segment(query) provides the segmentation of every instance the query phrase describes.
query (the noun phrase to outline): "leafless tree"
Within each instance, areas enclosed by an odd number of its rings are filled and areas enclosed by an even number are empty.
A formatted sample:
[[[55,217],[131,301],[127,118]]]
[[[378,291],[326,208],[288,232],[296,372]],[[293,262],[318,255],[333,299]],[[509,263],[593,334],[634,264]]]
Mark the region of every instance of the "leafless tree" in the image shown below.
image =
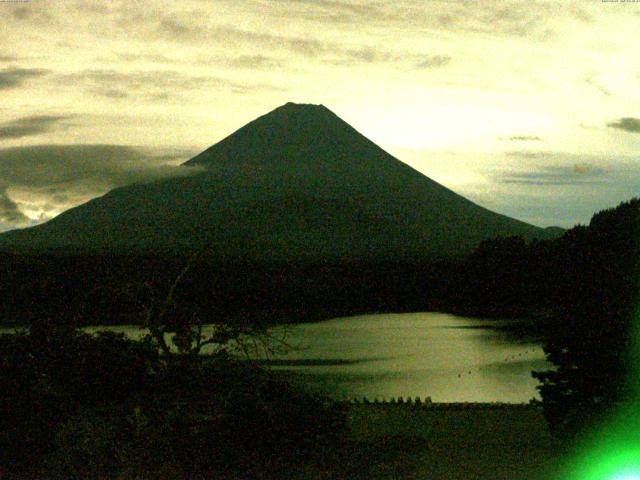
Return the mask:
[[[176,294],[187,276],[202,255],[200,252],[190,256],[163,294],[160,293],[160,289],[150,281],[145,282],[143,287],[147,294],[144,299],[137,299],[142,308],[142,316],[139,326],[148,330],[148,339],[154,343],[162,353],[168,357],[175,356],[196,356],[204,353],[205,347],[208,354],[230,353],[243,355],[247,358],[267,357],[295,349],[287,340],[288,329],[284,325],[273,330],[248,324],[239,325],[228,322],[216,322],[209,318],[203,319],[197,310],[176,300]]]

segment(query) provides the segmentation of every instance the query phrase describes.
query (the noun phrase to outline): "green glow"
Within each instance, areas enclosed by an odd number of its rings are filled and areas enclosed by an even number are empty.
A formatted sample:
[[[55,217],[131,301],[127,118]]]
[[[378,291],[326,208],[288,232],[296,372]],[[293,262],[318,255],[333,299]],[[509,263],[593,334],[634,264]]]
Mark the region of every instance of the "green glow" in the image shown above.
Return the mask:
[[[569,478],[572,480],[630,480],[635,479],[640,480],[640,449],[636,448],[631,450],[622,450],[615,453],[610,453],[602,452],[598,455],[588,455],[580,462],[580,468],[575,469]],[[616,446],[611,445],[611,450],[616,450]]]
[[[640,474],[635,468],[634,471],[619,474],[614,477],[612,477],[612,480],[640,480]]]
[[[640,404],[628,405],[616,412],[595,431],[590,433],[576,449],[579,452],[568,465],[567,474],[563,476],[561,480],[640,480]],[[637,362],[640,358],[640,307],[634,316],[634,344],[628,354],[628,361],[633,362],[632,376],[628,380],[636,394],[636,398],[640,398],[640,366]]]
[[[629,411],[619,412],[612,421],[606,422],[604,427],[594,434],[580,446],[576,449],[579,453],[567,467],[567,474],[562,477],[563,480],[640,480],[640,432],[637,412]]]

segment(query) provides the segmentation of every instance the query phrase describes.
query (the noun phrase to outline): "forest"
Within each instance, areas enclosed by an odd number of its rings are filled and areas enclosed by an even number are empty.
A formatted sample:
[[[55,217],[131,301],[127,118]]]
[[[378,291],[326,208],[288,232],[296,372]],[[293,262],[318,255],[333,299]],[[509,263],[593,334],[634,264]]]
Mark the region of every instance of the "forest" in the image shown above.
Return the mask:
[[[4,324],[30,327],[25,332],[0,335],[0,412],[0,463],[7,478],[68,478],[206,477],[211,478],[282,478],[303,464],[319,467],[349,448],[344,411],[326,399],[292,385],[255,363],[237,361],[243,341],[261,342],[267,348],[275,348],[267,328],[276,323],[319,320],[354,313],[435,310],[479,315],[528,318],[556,370],[536,372],[546,420],[557,437],[570,439],[623,402],[637,399],[637,386],[630,380],[640,359],[634,325],[640,285],[640,198],[595,214],[588,226],[575,226],[557,239],[527,242],[517,236],[484,241],[469,257],[419,264],[323,265],[231,265],[209,253],[189,258],[109,257],[1,255],[0,302]],[[114,334],[89,335],[78,328],[87,325],[130,324],[147,327],[150,333],[140,342]],[[203,340],[218,346],[209,356],[197,355]],[[202,338],[202,325],[219,325],[208,338]],[[164,345],[166,333],[176,333],[173,346]]]

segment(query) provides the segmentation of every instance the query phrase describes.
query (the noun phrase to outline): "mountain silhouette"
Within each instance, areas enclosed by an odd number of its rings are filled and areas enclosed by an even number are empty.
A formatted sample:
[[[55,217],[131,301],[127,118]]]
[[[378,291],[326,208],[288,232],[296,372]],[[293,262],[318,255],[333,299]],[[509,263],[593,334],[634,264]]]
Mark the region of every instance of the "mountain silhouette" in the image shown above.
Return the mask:
[[[271,261],[275,260],[344,262],[431,259],[467,253],[482,240],[501,235],[521,235],[527,239],[549,237],[550,232],[480,207],[399,161],[366,138],[324,106],[288,103],[251,122],[185,163],[187,167],[193,168],[193,175],[119,188],[68,211],[41,225],[0,234],[0,248],[11,251],[52,251],[134,253],[183,253],[207,249],[217,256],[230,260]]]

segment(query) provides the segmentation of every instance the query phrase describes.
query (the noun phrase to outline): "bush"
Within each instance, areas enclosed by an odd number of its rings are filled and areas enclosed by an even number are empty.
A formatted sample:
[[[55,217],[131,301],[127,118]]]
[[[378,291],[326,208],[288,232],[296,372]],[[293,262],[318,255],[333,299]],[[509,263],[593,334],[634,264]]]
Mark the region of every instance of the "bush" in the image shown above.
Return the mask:
[[[125,403],[139,396],[145,396],[152,387],[154,375],[161,367],[157,354],[146,345],[126,339],[123,335],[111,334],[101,334],[96,337],[65,328],[53,329],[46,333],[41,329],[35,328],[28,333],[0,336],[0,411],[5,412],[0,421],[0,462],[12,469],[21,471],[32,467],[55,448],[55,437],[59,427],[83,408],[112,403]]]
[[[109,405],[108,407],[83,409],[60,423],[57,428],[53,442],[54,448],[45,461],[46,470],[56,478],[115,478],[123,469],[131,455],[131,437],[125,416],[115,406]]]
[[[560,436],[572,437],[584,430],[593,427],[621,402],[636,401],[640,392],[635,382],[638,372],[638,343],[634,317],[640,292],[640,198],[594,215],[589,227],[577,227],[567,232],[558,242],[558,263],[565,272],[558,286],[557,309],[560,320],[548,334],[544,347],[548,360],[556,366],[555,370],[534,373],[541,383],[539,387],[545,415],[553,432]]]
[[[153,478],[161,476],[223,478],[280,478],[291,464],[312,461],[316,453],[339,439],[344,430],[344,415],[329,404],[286,383],[252,364],[236,362],[222,356],[205,360],[197,357],[162,358],[149,345],[125,339],[122,335],[102,334],[95,337],[69,329],[0,336],[0,407],[10,415],[3,415],[0,436],[0,462],[20,478],[116,478]]]

